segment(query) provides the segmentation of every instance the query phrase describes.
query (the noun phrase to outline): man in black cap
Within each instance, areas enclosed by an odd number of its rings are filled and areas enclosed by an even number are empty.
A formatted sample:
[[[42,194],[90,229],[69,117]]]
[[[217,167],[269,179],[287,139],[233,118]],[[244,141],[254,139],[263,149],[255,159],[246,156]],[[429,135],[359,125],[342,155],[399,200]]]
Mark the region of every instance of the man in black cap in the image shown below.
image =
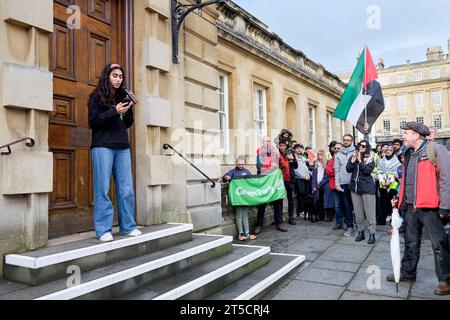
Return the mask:
[[[450,295],[450,271],[443,259],[440,249],[440,241],[444,236],[444,229],[442,219],[449,216],[450,208],[450,155],[444,146],[425,140],[430,133],[429,129],[423,124],[415,122],[408,122],[404,131],[403,139],[407,149],[403,166],[403,176],[398,203],[399,210],[407,212],[405,222],[405,250],[401,265],[401,276],[400,281],[415,281],[420,254],[420,249],[422,230],[424,225],[431,240],[434,254],[435,270],[439,283],[434,291],[435,295]],[[394,282],[394,275],[389,275],[386,280]],[[394,206],[397,201],[393,201]]]

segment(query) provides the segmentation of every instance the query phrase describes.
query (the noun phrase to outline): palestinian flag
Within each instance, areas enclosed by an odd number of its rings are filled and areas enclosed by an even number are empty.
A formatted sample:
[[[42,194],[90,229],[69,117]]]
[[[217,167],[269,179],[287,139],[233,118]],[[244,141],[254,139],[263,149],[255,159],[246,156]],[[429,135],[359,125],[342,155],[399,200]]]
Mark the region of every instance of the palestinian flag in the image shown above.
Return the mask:
[[[366,47],[360,57],[357,65],[338,105],[333,117],[343,120],[347,120],[359,131],[364,134],[364,129],[366,122],[368,125],[368,133],[370,133],[374,123],[384,110],[384,101],[380,84],[377,80],[378,76],[377,71],[368,48]]]

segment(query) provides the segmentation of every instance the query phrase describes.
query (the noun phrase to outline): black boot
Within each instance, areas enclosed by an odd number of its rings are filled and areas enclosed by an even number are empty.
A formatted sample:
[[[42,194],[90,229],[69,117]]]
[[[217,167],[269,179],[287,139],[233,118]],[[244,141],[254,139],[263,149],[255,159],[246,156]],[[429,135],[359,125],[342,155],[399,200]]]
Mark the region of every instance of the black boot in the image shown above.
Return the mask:
[[[296,225],[296,223],[293,216],[292,216],[288,218],[290,219],[289,220],[288,223],[292,225]]]
[[[370,234],[369,241],[368,239],[368,244],[375,244],[376,240],[375,238],[375,234]]]
[[[360,231],[356,239],[355,240],[356,242],[360,242],[364,240],[365,240],[365,235],[363,230],[361,233]]]

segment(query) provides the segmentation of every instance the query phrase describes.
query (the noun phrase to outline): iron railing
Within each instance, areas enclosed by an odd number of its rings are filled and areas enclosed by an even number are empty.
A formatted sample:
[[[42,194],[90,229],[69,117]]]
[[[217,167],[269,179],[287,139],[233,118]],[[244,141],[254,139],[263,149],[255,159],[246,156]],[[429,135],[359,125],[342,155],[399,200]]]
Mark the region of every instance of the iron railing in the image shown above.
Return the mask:
[[[21,142],[26,141],[26,146],[31,148],[35,146],[35,140],[29,137],[27,137],[10,143],[3,146],[0,146],[0,150],[5,149],[6,147],[7,151],[0,152],[1,157],[2,156],[6,155],[10,155],[12,151],[11,150],[11,146],[15,144],[17,144]]]
[[[168,144],[164,144],[163,147],[164,150],[170,149],[178,155],[184,160],[188,163],[196,170],[205,177],[208,181],[212,183],[211,187],[215,189],[216,183],[202,171],[189,160],[184,156],[176,150],[170,145]]]

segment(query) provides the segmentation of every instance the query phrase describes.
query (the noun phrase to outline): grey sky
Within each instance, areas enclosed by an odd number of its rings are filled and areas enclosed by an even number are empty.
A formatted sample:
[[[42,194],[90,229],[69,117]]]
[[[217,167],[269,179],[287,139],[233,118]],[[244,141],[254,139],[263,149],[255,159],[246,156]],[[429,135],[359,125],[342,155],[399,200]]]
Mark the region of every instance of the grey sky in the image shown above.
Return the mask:
[[[269,26],[269,30],[275,33],[291,46],[302,51],[310,58],[323,65],[332,72],[350,71],[356,66],[356,54],[361,51],[366,43],[372,54],[375,64],[379,58],[383,58],[386,67],[405,63],[408,59],[412,62],[426,61],[426,48],[436,45],[442,46],[444,52],[447,53],[447,41],[450,37],[450,1],[446,0],[315,0],[308,1],[304,0],[233,0],[239,5]],[[369,30],[367,23],[372,14],[366,12],[371,5],[379,6],[381,15],[381,28]]]

